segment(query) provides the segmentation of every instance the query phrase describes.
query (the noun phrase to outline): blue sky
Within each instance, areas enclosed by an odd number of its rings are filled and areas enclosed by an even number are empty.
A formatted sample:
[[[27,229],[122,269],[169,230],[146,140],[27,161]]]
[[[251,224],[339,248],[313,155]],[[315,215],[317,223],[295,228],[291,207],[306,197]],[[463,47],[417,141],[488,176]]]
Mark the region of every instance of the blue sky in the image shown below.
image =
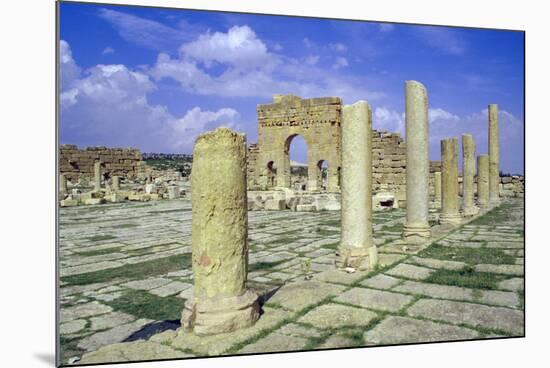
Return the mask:
[[[523,173],[524,81],[523,32],[487,30],[274,16],[69,3],[60,3],[60,52],[61,100],[60,141],[81,146],[102,145],[140,148],[143,152],[166,152],[191,153],[194,140],[201,132],[223,125],[246,133],[249,143],[257,140],[256,104],[271,102],[273,94],[290,93],[303,97],[341,96],[347,105],[363,98],[372,106],[374,129],[404,133],[404,81],[413,79],[423,83],[428,91],[430,126],[430,159],[440,159],[440,139],[470,133],[474,135],[477,153],[487,153],[487,104],[496,102],[500,108],[501,168],[504,172]],[[306,162],[305,144],[298,141],[291,146],[291,159]]]

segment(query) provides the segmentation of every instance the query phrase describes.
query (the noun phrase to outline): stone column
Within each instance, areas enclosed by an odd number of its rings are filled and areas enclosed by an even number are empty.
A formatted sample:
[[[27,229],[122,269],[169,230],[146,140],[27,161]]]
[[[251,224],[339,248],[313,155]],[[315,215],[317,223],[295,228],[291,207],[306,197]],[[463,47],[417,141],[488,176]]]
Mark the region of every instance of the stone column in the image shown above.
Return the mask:
[[[101,189],[101,163],[100,161],[96,161],[94,164],[94,190],[95,192],[99,192]]]
[[[112,189],[113,191],[117,191],[120,190],[120,180],[119,176],[113,176],[112,181]]]
[[[488,108],[489,112],[489,142],[488,140],[489,148],[489,201],[491,205],[496,205],[500,202],[499,193],[500,176],[499,171],[500,171],[499,164],[499,143],[498,120],[498,104],[490,104]]]
[[[441,141],[442,175],[442,203],[439,224],[447,224],[458,225],[461,221],[461,216],[459,212],[458,187],[458,142],[457,138],[449,138]]]
[[[345,105],[342,109],[341,153],[342,157],[341,204],[341,241],[337,251],[337,267],[359,267],[369,256],[369,248],[375,247],[372,236],[373,232],[372,215],[372,120],[370,107],[366,101],[359,101],[352,105]]]
[[[185,331],[192,331],[199,336],[229,332],[252,325],[259,317],[260,308],[257,295],[246,287],[248,260],[247,227],[246,151],[246,139],[244,134],[238,134],[227,128],[220,128],[200,135],[195,142],[191,179],[192,201],[192,265],[194,277],[193,297],[187,301],[182,316],[182,325]]]
[[[477,214],[479,210],[475,205],[474,200],[474,187],[475,165],[475,145],[472,134],[463,134],[462,137],[463,165],[463,204],[462,211],[464,216],[473,216]]]
[[[489,205],[489,155],[479,155],[477,158],[477,182],[478,206],[482,209],[487,209]]]
[[[67,194],[67,180],[65,175],[64,174],[60,174],[59,179],[59,191],[61,196],[63,196]],[[62,197],[61,199],[63,199]]]
[[[414,81],[406,81],[406,88],[406,190],[407,216],[403,231],[403,237],[405,241],[413,243],[421,243],[430,238],[431,232],[428,220],[429,200],[429,167],[428,144],[428,110],[427,91],[421,83]]]
[[[440,171],[436,171],[435,173],[434,171],[434,200],[437,208],[441,208],[441,173]]]

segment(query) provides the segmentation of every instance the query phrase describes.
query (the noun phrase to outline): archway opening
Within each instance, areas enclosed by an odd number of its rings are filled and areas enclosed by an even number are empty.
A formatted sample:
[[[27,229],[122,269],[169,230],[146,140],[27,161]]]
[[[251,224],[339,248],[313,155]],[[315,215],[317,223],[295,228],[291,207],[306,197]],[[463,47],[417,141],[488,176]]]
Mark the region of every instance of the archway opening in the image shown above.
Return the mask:
[[[322,191],[326,191],[328,187],[328,162],[325,160],[319,160],[317,164],[317,180],[319,187]]]
[[[269,161],[266,166],[267,170],[267,184],[268,188],[274,187],[276,184],[276,179],[277,169],[275,164],[274,161]]]
[[[307,150],[307,143],[302,135],[292,135],[285,141],[285,159],[288,164],[288,179],[289,187],[296,190],[307,190],[308,171]]]

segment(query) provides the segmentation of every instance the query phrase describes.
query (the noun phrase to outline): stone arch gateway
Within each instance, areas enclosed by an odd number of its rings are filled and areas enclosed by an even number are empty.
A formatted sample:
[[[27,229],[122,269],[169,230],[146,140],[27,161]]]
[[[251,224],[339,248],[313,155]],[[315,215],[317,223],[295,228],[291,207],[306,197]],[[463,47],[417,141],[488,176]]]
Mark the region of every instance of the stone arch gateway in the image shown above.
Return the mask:
[[[255,172],[259,174],[256,178],[258,186],[266,189],[271,186],[273,175],[275,187],[291,188],[289,148],[292,139],[299,134],[305,139],[307,145],[308,173],[308,190],[315,191],[322,189],[322,177],[320,173],[320,163],[324,162],[328,163],[326,191],[339,192],[339,169],[341,165],[340,145],[342,100],[338,97],[330,97],[305,99],[292,95],[275,95],[272,104],[261,104],[257,105],[258,123],[258,140]],[[269,170],[268,165],[272,161],[271,167],[277,167],[276,172]]]

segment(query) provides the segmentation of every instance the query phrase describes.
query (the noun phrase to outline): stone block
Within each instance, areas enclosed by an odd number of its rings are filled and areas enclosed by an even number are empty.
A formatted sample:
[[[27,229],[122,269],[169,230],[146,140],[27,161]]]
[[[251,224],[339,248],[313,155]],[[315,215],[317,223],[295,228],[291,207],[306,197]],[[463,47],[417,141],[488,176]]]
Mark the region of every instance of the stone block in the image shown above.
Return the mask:
[[[269,199],[265,201],[265,205],[264,206],[265,210],[282,210],[286,209],[286,201],[283,199]]]
[[[317,209],[315,205],[311,204],[300,204],[296,206],[296,211],[301,212],[313,212],[317,211]]]

